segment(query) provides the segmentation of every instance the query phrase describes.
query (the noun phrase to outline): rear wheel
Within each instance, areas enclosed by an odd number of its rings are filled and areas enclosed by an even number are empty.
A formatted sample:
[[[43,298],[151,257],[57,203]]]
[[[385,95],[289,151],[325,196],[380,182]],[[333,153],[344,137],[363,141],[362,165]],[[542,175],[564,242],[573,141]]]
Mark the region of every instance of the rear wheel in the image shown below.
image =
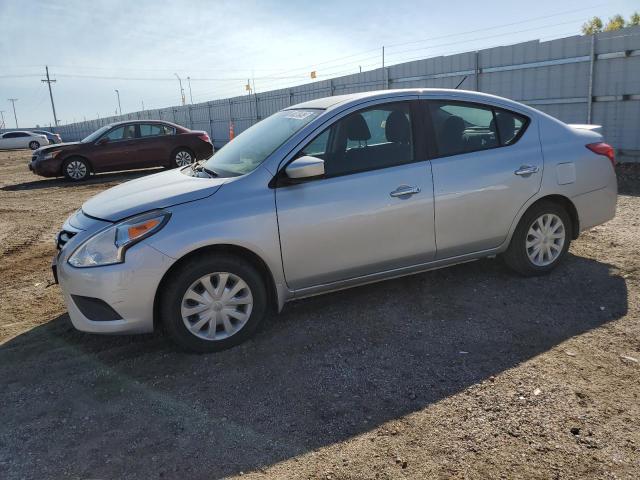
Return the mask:
[[[79,181],[86,180],[90,175],[90,169],[87,161],[83,159],[78,157],[74,157],[66,161],[63,166],[63,173],[65,177],[69,180],[74,181]]]
[[[266,314],[268,302],[266,285],[260,273],[250,264],[240,257],[224,254],[219,254],[188,261],[179,267],[164,286],[160,299],[160,320],[172,339],[185,350],[204,353],[223,350],[236,345],[251,337]]]
[[[568,214],[562,207],[552,202],[542,201],[529,209],[521,219],[512,238],[508,249],[504,255],[504,259],[508,266],[522,275],[527,276],[541,275],[549,272],[557,266],[564,257],[569,247],[572,235],[572,225]]]
[[[41,147],[39,142],[34,140],[29,143],[29,148],[32,150],[36,150]]]
[[[172,167],[176,167],[180,168],[191,164],[195,160],[195,156],[192,151],[186,148],[182,147],[174,151],[172,159]]]

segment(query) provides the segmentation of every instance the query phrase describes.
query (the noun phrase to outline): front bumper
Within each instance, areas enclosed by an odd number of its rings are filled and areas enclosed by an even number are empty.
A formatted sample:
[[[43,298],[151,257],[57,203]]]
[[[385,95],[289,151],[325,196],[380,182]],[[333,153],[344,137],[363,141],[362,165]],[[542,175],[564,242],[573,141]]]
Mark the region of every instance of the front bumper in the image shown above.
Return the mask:
[[[92,333],[113,334],[123,334],[144,333],[153,331],[154,303],[156,292],[162,278],[174,260],[150,246],[140,243],[127,251],[125,263],[98,267],[76,268],[68,264],[66,260],[69,253],[66,248],[61,251],[56,260],[57,275],[72,324],[78,330]],[[89,317],[85,308],[85,314],[75,300],[79,297],[86,297],[104,302],[114,311],[114,317],[121,317],[110,319],[104,318],[98,319]]]

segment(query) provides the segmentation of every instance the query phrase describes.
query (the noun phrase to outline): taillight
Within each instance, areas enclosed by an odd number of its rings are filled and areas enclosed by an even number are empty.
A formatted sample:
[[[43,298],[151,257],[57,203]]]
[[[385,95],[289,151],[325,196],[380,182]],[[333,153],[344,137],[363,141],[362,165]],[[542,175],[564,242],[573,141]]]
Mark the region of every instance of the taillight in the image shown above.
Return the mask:
[[[586,147],[593,152],[600,155],[606,156],[610,161],[614,168],[616,164],[614,148],[610,145],[603,142],[596,143],[588,144],[587,143]]]
[[[209,136],[206,132],[198,136],[198,138],[206,142],[211,143],[210,137]]]

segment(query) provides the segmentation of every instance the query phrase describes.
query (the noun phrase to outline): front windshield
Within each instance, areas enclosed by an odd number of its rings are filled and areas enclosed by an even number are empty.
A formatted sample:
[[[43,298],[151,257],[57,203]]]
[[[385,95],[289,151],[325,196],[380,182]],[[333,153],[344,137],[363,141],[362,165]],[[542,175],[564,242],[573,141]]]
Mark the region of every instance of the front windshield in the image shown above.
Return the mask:
[[[96,140],[104,133],[109,129],[112,127],[108,125],[100,128],[81,140],[81,143],[88,143],[92,142]]]
[[[322,110],[309,110],[297,109],[280,111],[244,131],[218,151],[203,166],[222,175],[240,176],[250,172],[256,168],[271,154],[280,146],[302,128],[320,115]]]

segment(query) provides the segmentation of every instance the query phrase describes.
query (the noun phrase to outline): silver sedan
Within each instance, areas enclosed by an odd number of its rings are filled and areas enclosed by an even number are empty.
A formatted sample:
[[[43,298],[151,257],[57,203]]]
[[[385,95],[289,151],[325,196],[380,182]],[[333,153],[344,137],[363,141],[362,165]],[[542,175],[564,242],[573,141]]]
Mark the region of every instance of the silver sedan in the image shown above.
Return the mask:
[[[139,333],[162,326],[180,346],[193,351],[215,351],[230,347],[248,338],[271,309],[279,311],[289,300],[498,255],[517,273],[527,276],[546,274],[558,265],[580,232],[611,219],[615,213],[617,188],[612,147],[604,143],[596,125],[568,125],[532,108],[497,96],[456,90],[416,89],[379,91],[324,98],[289,107],[250,127],[205,162],[123,183],[92,198],[67,220],[59,236],[55,268],[74,327],[94,333]]]

